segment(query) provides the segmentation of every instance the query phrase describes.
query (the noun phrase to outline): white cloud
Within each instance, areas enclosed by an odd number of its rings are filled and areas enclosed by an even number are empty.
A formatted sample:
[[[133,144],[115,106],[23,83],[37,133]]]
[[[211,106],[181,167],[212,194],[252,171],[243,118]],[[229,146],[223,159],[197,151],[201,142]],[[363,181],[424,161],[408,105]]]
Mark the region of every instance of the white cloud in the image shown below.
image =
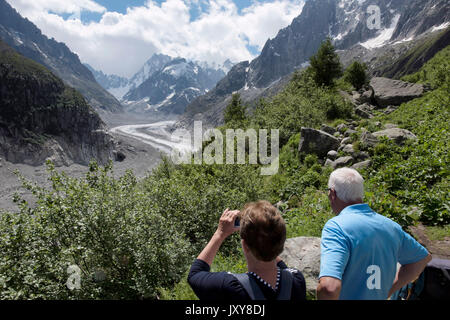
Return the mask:
[[[37,12],[42,12],[51,11],[57,13],[75,13],[79,12],[83,10],[94,12],[102,13],[106,11],[104,7],[91,0],[63,0],[65,1],[57,0],[35,0],[31,1],[27,0],[6,0],[24,16],[32,15]]]
[[[255,2],[240,12],[232,0],[215,0],[203,1],[202,7],[206,9],[194,21],[190,15],[190,9],[195,6],[199,8],[201,0],[167,0],[161,4],[148,0],[145,6],[128,8],[125,14],[110,12],[92,0],[33,0],[31,6],[29,0],[6,0],[23,15],[34,22],[44,34],[67,44],[70,49],[78,54],[81,60],[105,72],[129,77],[133,75],[153,53],[161,53],[209,62],[221,63],[228,58],[235,62],[254,59],[247,46],[255,46],[261,50],[267,39],[275,36],[280,29],[290,24],[293,19],[300,14],[303,6],[303,0],[275,0],[271,2]],[[54,13],[78,13],[84,11],[102,13],[100,22],[83,23],[78,19],[65,19]]]

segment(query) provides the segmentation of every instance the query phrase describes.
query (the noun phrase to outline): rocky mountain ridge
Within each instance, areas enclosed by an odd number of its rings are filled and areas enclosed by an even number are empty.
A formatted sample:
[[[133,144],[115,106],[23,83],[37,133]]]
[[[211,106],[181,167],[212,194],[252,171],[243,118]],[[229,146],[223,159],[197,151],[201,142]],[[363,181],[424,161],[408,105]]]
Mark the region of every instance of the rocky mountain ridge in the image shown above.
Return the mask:
[[[322,41],[328,37],[332,39],[338,49],[347,50],[354,46],[358,46],[367,52],[381,47],[411,41],[425,33],[443,30],[450,21],[450,5],[447,1],[437,0],[362,1],[354,0],[312,0],[306,2],[300,15],[294,19],[289,26],[279,31],[276,37],[267,41],[260,55],[252,61],[241,62],[230,71],[225,78],[220,81],[217,86],[204,97],[199,97],[188,106],[185,113],[174,127],[190,127],[194,120],[202,120],[205,126],[216,126],[223,123],[223,110],[227,100],[232,93],[237,91],[243,96],[249,92],[266,92],[296,70],[306,66],[309,59],[318,49]],[[369,22],[373,15],[370,7],[375,5],[380,11],[380,25],[375,28],[368,28]],[[244,103],[254,101],[260,98],[258,94],[250,95],[250,99],[242,99]]]
[[[198,63],[181,58],[170,58],[169,61],[154,68],[144,75],[141,71],[139,79],[146,79],[136,86],[137,82],[133,83],[129,91],[123,97],[123,102],[126,110],[131,112],[140,113],[182,114],[189,103],[197,97],[208,92],[225,74],[221,69],[213,69],[208,67],[202,66]]]
[[[122,106],[118,100],[98,84],[92,74],[80,61],[77,55],[70,51],[68,47],[64,44],[48,38],[31,22],[27,19],[23,17],[4,0],[0,0],[0,39],[7,43],[11,47],[23,55],[45,66],[63,80],[68,85],[78,90],[86,99],[90,105],[100,112],[122,112]]]

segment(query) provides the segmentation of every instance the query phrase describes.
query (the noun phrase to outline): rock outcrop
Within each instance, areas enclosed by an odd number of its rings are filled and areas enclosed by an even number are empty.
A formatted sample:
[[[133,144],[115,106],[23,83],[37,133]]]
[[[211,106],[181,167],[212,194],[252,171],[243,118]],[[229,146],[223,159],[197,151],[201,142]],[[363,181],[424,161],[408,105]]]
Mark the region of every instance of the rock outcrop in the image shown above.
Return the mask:
[[[374,134],[372,135],[376,137],[380,137],[384,136],[388,138],[398,144],[402,144],[403,143],[407,140],[409,139],[416,140],[417,138],[413,133],[408,130],[404,129],[396,128],[389,128],[384,130],[372,133]]]
[[[310,128],[301,128],[301,138],[298,149],[299,153],[312,154],[316,154],[320,158],[325,157],[330,150],[337,150],[340,144],[340,140],[333,136],[323,131]]]
[[[315,237],[299,237],[286,240],[283,253],[280,256],[289,267],[298,269],[304,275],[308,294],[315,296],[318,283],[318,277],[320,273],[320,246],[321,238]]]
[[[392,105],[397,106],[403,103],[422,96],[425,91],[425,87],[421,84],[414,84],[398,80],[394,80],[386,78],[378,77],[374,77],[370,82],[370,86],[374,92],[374,98],[379,107],[387,107]]]

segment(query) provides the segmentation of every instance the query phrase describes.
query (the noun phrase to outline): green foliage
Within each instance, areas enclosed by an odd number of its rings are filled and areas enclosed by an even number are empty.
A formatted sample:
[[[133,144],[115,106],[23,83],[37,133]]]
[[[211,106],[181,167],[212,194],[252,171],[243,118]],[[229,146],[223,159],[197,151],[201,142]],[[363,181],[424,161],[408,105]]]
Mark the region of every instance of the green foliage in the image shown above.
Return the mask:
[[[342,66],[340,62],[339,57],[336,53],[333,45],[330,38],[326,38],[328,39],[324,41],[316,54],[310,58],[310,67],[313,74],[314,79],[315,83],[319,86],[332,86],[334,82],[334,79],[339,78],[342,74]]]
[[[308,188],[304,194],[304,195],[299,198],[299,202],[296,207],[283,214],[283,218],[285,219],[287,226],[287,237],[290,238],[302,236],[317,237],[321,237],[322,229],[326,222],[333,217],[329,203],[328,197],[325,191],[321,191],[314,188]]]
[[[313,165],[317,164],[318,160],[318,159],[317,155],[314,154],[310,154],[306,156],[304,160],[304,163],[307,168],[311,168]]]
[[[163,163],[150,175],[143,180],[142,185],[149,201],[154,203],[161,215],[169,221],[176,221],[179,229],[183,231],[190,243],[193,254],[198,254],[203,248],[214,232],[222,212],[227,208],[241,209],[245,203],[266,198],[261,187],[262,176],[256,166],[248,165],[173,165],[169,160],[164,159]],[[238,241],[238,235],[234,235],[224,243],[223,249],[229,252],[235,252]]]
[[[410,82],[416,82],[429,84],[433,89],[439,88],[445,84],[450,82],[450,76],[449,72],[450,68],[450,46],[448,46],[439,52],[430,60],[429,60],[421,70],[413,74],[409,75],[403,77],[402,80]]]
[[[172,221],[168,220],[157,211],[153,203],[137,186],[136,178],[129,172],[117,179],[112,178],[111,166],[100,168],[92,162],[85,178],[77,179],[71,178],[54,170],[53,166],[49,163],[51,189],[48,190],[22,179],[24,185],[36,198],[38,204],[33,208],[17,195],[15,200],[20,205],[20,213],[5,213],[0,216],[0,298],[5,299],[122,299],[155,298],[157,286],[169,286],[179,281],[190,258],[187,242]],[[81,270],[80,289],[69,290],[66,283],[70,275],[67,270],[69,265],[77,265]]]
[[[368,81],[367,68],[366,64],[358,62],[359,61],[355,61],[345,70],[344,77],[345,81],[351,83],[356,90],[360,90],[363,86],[367,84]]]
[[[427,94],[423,97],[404,104],[392,114],[384,117],[383,121],[396,122],[403,128],[413,131],[419,139],[400,147],[385,139],[372,150],[373,169],[368,182],[377,198],[386,193],[391,195],[392,199],[403,205],[406,209],[401,212],[393,213],[392,216],[399,218],[400,222],[407,223],[409,219],[400,218],[400,214],[405,214],[409,207],[416,206],[420,209],[420,220],[426,224],[437,225],[450,223],[450,212],[449,184],[448,180],[450,169],[450,161],[448,149],[448,142],[450,138],[450,128],[448,120],[450,116],[450,106],[447,89],[442,87]]]
[[[268,128],[280,130],[280,143],[282,146],[288,141],[290,137],[300,132],[301,127],[317,127],[327,120],[332,120],[338,118],[347,118],[351,117],[352,107],[343,97],[339,95],[335,89],[317,86],[314,81],[311,74],[308,70],[295,73],[292,80],[282,92],[277,95],[270,101],[262,101],[255,110],[252,120],[252,125],[257,128]]]
[[[240,128],[243,126],[243,122],[247,121],[246,113],[245,115],[246,106],[241,103],[240,94],[236,93],[232,95],[232,100],[229,105],[225,108],[224,113],[224,122],[229,126]]]

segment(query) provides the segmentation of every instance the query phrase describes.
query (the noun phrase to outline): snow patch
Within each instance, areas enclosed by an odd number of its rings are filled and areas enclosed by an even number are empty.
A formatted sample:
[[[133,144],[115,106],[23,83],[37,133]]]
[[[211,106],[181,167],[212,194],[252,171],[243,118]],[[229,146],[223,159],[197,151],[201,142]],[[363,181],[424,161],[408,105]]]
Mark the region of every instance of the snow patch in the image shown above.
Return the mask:
[[[15,41],[17,41],[21,46],[23,43],[23,41],[19,38],[21,37],[14,37]]]
[[[397,13],[392,20],[391,25],[390,27],[385,29],[381,31],[377,37],[370,39],[363,43],[359,44],[367,49],[370,49],[377,48],[382,46],[391,39],[399,21],[401,15]]]
[[[188,67],[188,63],[184,62],[182,63],[176,64],[165,67],[162,72],[165,73],[167,73],[171,75],[176,78],[180,78],[182,75],[186,74]]]
[[[147,110],[152,109],[157,110],[161,107],[168,103],[175,95],[175,91],[173,91],[161,102],[157,104],[153,105],[148,105]]]
[[[445,22],[447,23],[444,23],[438,26],[434,26],[432,30],[432,32],[445,29],[449,26],[450,26],[450,22]]]
[[[33,42],[33,44],[38,51],[47,59],[48,59],[48,56],[41,50],[37,44]]]
[[[412,37],[403,39],[398,41],[392,44],[394,44],[394,45],[403,43],[408,42],[414,40],[414,39],[413,35]]]
[[[337,36],[333,37],[333,40],[338,40],[338,41],[343,39],[349,32],[348,31],[344,33],[345,34],[339,33]]]

